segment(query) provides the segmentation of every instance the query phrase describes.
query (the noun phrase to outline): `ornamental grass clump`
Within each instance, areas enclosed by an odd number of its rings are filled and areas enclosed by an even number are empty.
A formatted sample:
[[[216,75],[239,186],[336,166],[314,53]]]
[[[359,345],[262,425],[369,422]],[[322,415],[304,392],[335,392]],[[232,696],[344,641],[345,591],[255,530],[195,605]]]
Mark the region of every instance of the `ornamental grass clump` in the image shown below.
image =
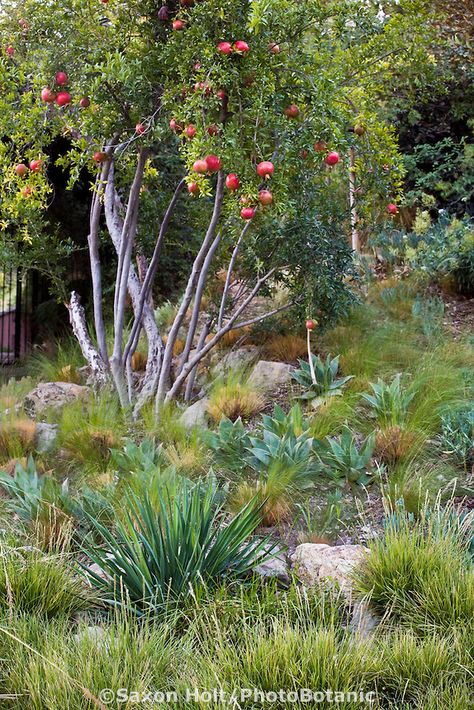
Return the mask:
[[[224,381],[217,382],[211,392],[207,409],[208,414],[215,422],[219,422],[222,417],[226,417],[233,421],[239,419],[248,420],[263,410],[265,406],[265,399],[262,393],[257,390],[242,377],[241,373],[230,373]]]
[[[96,595],[84,583],[66,555],[59,553],[46,554],[30,545],[22,544],[15,540],[1,539],[0,544],[0,610],[28,614],[43,615],[50,618],[60,615],[71,615],[76,612],[92,608],[96,602]]]
[[[453,505],[449,505],[443,510],[438,501],[433,508],[425,507],[418,519],[402,511],[391,516],[388,520],[384,537],[370,543],[370,551],[363,563],[354,573],[355,590],[368,598],[372,608],[381,616],[385,615],[395,622],[409,625],[418,630],[423,630],[435,628],[446,631],[455,628],[470,628],[473,632],[474,606],[474,581],[473,566],[470,550],[474,533],[474,522],[472,514],[461,516]]]
[[[2,419],[0,422],[0,460],[6,461],[13,458],[22,457],[31,453],[35,450],[37,427],[36,422],[26,418],[15,418],[11,419]]]

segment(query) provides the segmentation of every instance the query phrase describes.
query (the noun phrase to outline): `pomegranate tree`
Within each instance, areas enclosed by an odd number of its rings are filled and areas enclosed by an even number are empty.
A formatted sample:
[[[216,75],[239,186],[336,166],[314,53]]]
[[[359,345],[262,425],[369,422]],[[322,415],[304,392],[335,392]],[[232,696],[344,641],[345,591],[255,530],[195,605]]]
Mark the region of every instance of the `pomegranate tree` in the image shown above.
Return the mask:
[[[58,14],[55,2],[7,0],[8,12],[0,14],[1,69],[0,128],[5,140],[0,156],[0,168],[7,178],[0,187],[0,208],[5,239],[41,243],[39,226],[54,195],[49,180],[55,139],[68,143],[58,162],[72,184],[91,175],[88,247],[93,291],[90,321],[75,291],[68,302],[72,327],[97,383],[113,383],[123,405],[137,412],[152,397],[158,407],[181,394],[190,399],[197,365],[230,330],[249,326],[314,297],[318,270],[338,263],[324,283],[334,285],[332,296],[315,296],[322,301],[336,301],[337,284],[343,284],[345,257],[327,256],[347,252],[344,233],[349,208],[346,194],[340,199],[344,159],[355,135],[364,144],[364,160],[355,166],[383,205],[398,196],[400,169],[394,137],[374,112],[372,80],[365,78],[363,67],[386,66],[386,56],[403,48],[403,61],[408,61],[416,1],[389,0],[400,15],[397,26],[386,25],[379,57],[374,39],[380,36],[382,21],[372,5],[305,0],[293,3],[237,3],[233,0],[169,1],[159,6],[139,0],[115,0],[107,3],[64,0]],[[178,222],[188,239],[188,271],[177,313],[167,333],[161,332],[154,317],[154,286],[170,233]],[[282,283],[288,298],[255,315],[249,308],[257,294],[270,295]],[[146,374],[138,381],[132,376],[131,358],[139,346],[147,350]],[[114,293],[109,311],[113,327],[113,342],[107,342],[104,286]],[[110,274],[111,263],[102,250],[107,240],[116,255],[114,284],[104,284],[104,273]],[[331,238],[308,237],[308,227],[330,234]],[[178,337],[185,343],[178,362],[173,355]],[[222,288],[209,288],[216,274],[224,274]],[[377,167],[381,160],[392,167],[387,173]],[[355,124],[364,126],[364,133],[350,131]],[[364,34],[352,29],[363,21]]]

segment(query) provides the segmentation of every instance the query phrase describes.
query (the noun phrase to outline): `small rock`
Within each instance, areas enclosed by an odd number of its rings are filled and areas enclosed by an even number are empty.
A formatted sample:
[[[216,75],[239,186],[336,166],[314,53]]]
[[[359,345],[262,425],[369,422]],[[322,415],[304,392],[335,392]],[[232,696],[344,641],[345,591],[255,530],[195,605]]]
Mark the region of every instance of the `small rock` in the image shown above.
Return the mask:
[[[36,450],[40,453],[45,453],[51,450],[54,446],[58,433],[58,425],[41,422],[38,422],[36,426]]]
[[[256,573],[265,579],[271,579],[276,578],[284,584],[289,584],[290,578],[288,567],[284,553],[277,548],[273,550],[274,556],[258,565],[253,569]]]
[[[261,360],[257,363],[253,369],[249,379],[249,384],[258,389],[269,392],[274,392],[287,385],[291,382],[291,376],[292,366],[285,363]]]
[[[26,396],[23,402],[23,407],[28,415],[34,418],[49,408],[60,409],[65,405],[79,399],[84,400],[88,398],[90,391],[88,387],[72,383],[62,382],[53,382],[49,383],[41,383],[28,394]]]
[[[331,580],[337,583],[346,594],[350,594],[352,586],[351,579],[351,573],[354,567],[362,561],[368,549],[360,545],[351,545],[331,546],[324,544],[303,543],[296,548],[292,561],[299,577],[303,583],[309,586],[323,580]]]
[[[105,634],[104,628],[100,626],[88,626],[83,628],[77,633],[73,637],[76,642],[81,642],[85,638],[91,641],[98,643],[102,641]]]
[[[258,359],[259,350],[257,346],[249,345],[229,352],[224,355],[215,366],[215,370],[218,375],[233,370],[242,370],[249,367],[249,366]]]
[[[89,571],[95,574],[101,578],[105,580],[108,579],[108,576],[99,564],[95,563],[92,563],[88,568]]]
[[[208,423],[207,410],[210,398],[204,397],[187,408],[180,417],[180,422],[187,428],[199,427],[206,428]]]
[[[370,609],[368,603],[365,601],[354,601],[352,608],[352,615],[349,628],[353,633],[358,635],[363,638],[366,638],[373,634],[374,631],[380,622],[379,617],[375,616]]]

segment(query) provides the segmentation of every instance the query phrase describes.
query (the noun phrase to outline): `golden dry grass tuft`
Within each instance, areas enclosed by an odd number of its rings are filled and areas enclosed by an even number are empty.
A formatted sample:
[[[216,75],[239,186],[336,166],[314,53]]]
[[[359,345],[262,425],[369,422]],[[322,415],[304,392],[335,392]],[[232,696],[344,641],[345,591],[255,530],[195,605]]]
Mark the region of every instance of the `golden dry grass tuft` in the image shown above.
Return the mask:
[[[398,463],[410,454],[417,440],[417,436],[415,432],[407,430],[399,426],[392,426],[385,429],[377,431],[374,453],[375,457],[385,463],[391,465]]]
[[[108,458],[111,448],[119,448],[121,443],[120,437],[117,436],[113,430],[105,430],[97,429],[99,430],[89,429],[89,435],[92,447],[96,449],[100,458]]]
[[[145,370],[147,362],[147,355],[140,351],[136,351],[132,356],[131,365],[132,363],[132,370],[136,372],[141,372]]]
[[[24,469],[27,465],[27,457],[21,457],[19,458],[14,458],[10,459],[4,463],[1,464],[1,471],[8,474],[8,475],[12,476],[14,475],[17,464],[20,464]],[[2,497],[8,495],[2,490],[0,494]]]
[[[209,416],[216,422],[219,422],[224,416],[234,421],[240,417],[245,420],[249,419],[263,410],[266,404],[264,396],[252,386],[244,382],[240,382],[230,378],[228,380],[215,386],[209,398],[208,411]]]
[[[35,422],[29,419],[22,418],[2,421],[0,425],[0,458],[8,460],[19,456],[21,457],[33,452],[35,448],[36,432],[37,427]]]
[[[77,384],[81,384],[81,378],[79,373],[74,364],[69,364],[64,366],[59,370],[59,374],[61,381],[71,383]]]
[[[282,491],[279,487],[276,491],[269,483],[257,484],[242,482],[234,491],[230,499],[230,507],[236,513],[246,506],[249,502],[255,499],[263,503],[262,513],[262,525],[265,527],[272,527],[281,523],[287,521],[291,518],[292,506],[286,491]]]
[[[299,336],[293,335],[275,335],[265,343],[264,349],[264,353],[267,359],[285,362],[294,362],[301,358],[306,357],[307,353],[307,343],[305,339]]]
[[[31,522],[31,533],[40,549],[50,551],[65,551],[69,546],[74,533],[76,524],[73,518],[62,510],[53,505],[44,505],[40,515]]]
[[[173,355],[174,357],[178,357],[184,350],[185,345],[185,341],[183,339],[177,338],[174,344],[173,349]],[[168,335],[164,335],[163,338],[163,343],[166,345],[168,339]]]
[[[183,441],[168,445],[165,449],[165,455],[169,464],[175,468],[176,472],[184,475],[197,474],[203,474],[206,469],[207,458],[206,451],[199,441],[189,440],[191,441]]]
[[[330,537],[326,535],[322,534],[307,532],[300,532],[297,539],[299,544],[309,543],[314,544],[321,544],[330,545],[334,543],[334,540]]]
[[[242,341],[242,345],[246,342],[250,333],[250,329],[247,327],[232,330],[225,334],[217,345],[218,349],[228,349],[234,346],[237,342]],[[212,335],[207,337],[210,339],[213,337]]]

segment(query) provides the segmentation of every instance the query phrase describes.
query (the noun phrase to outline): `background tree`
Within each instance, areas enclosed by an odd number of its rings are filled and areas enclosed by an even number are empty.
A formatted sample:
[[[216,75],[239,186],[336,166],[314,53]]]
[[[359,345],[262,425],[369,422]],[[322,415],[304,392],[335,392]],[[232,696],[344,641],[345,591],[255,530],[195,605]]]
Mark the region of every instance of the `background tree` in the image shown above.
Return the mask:
[[[55,163],[67,171],[71,188],[88,170],[97,174],[91,190],[88,243],[93,287],[93,338],[77,293],[72,294],[69,305],[72,327],[98,382],[113,381],[123,405],[139,408],[152,396],[158,405],[180,394],[204,356],[232,329],[254,324],[315,294],[322,273],[331,298],[340,294],[347,260],[344,233],[349,215],[347,192],[347,155],[356,135],[361,144],[355,168],[367,208],[382,208],[399,193],[403,173],[394,135],[371,108],[372,72],[396,60],[399,66],[412,63],[420,51],[426,2],[413,0],[386,3],[385,13],[374,3],[261,0],[240,4],[227,0],[174,1],[160,6],[155,2],[109,2],[10,0],[2,11],[1,34],[2,42],[0,120],[3,138],[0,151],[3,239],[38,247],[44,238],[43,211],[53,195],[48,176],[48,149],[57,136],[66,136],[70,147]],[[191,235],[190,263],[181,304],[164,343],[153,314],[152,291],[171,224],[179,219],[183,235]],[[102,243],[109,238],[116,255],[113,297],[106,308]],[[137,392],[130,361],[144,332],[149,352],[145,376]],[[283,283],[288,297],[283,303],[257,314],[248,311],[258,293],[269,295]],[[224,269],[223,291],[202,314],[203,296],[210,277]],[[173,369],[173,348],[184,327],[185,348],[178,367]],[[113,312],[113,346],[107,344],[104,309]],[[328,268],[329,261],[338,253],[340,271]],[[360,137],[353,129],[356,121],[365,127]],[[128,326],[127,293],[133,309]],[[314,235],[325,235],[324,251]]]
[[[405,202],[409,207],[430,209],[434,216],[440,208],[458,216],[474,213],[474,147],[473,143],[474,59],[473,29],[474,23],[474,8],[470,0],[436,0],[432,5],[432,11],[428,20],[434,32],[426,52],[431,61],[431,68],[419,75],[409,71],[399,75],[397,83],[389,82],[384,87],[388,118],[394,122],[398,132],[406,170],[405,187]]]

